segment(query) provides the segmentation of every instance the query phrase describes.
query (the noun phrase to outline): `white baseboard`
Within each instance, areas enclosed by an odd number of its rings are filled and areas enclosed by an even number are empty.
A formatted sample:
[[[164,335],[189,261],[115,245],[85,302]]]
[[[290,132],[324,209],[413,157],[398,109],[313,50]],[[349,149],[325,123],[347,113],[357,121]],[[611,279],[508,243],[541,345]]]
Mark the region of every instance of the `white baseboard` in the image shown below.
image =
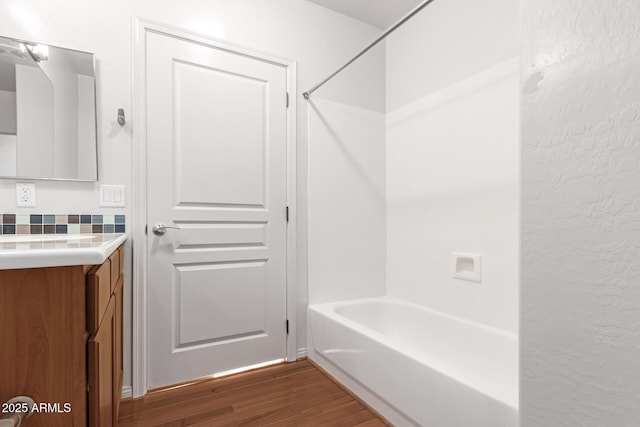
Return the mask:
[[[132,390],[132,386],[124,386],[123,385],[122,390],[121,399],[130,398],[133,396]]]
[[[297,355],[296,353],[297,359],[297,360],[299,359],[306,358],[307,356],[307,349],[308,348],[305,347],[297,349]]]

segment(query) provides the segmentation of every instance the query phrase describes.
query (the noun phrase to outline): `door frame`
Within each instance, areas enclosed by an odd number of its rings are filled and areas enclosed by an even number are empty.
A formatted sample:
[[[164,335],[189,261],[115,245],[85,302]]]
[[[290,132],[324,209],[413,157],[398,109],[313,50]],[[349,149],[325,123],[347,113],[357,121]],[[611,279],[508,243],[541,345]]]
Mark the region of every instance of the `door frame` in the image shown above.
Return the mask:
[[[132,393],[134,398],[145,395],[147,391],[147,344],[147,242],[145,230],[147,216],[146,117],[145,99],[146,95],[146,52],[145,33],[152,32],[199,43],[219,49],[278,65],[286,68],[288,101],[286,130],[287,174],[286,198],[289,209],[289,220],[287,224],[286,249],[286,317],[289,323],[289,332],[286,338],[286,361],[295,361],[297,356],[296,325],[297,284],[296,279],[296,233],[297,227],[296,186],[296,61],[277,57],[189,31],[138,17],[134,17],[132,28],[133,49],[132,54],[132,144],[132,227],[131,231],[133,260],[132,289]]]

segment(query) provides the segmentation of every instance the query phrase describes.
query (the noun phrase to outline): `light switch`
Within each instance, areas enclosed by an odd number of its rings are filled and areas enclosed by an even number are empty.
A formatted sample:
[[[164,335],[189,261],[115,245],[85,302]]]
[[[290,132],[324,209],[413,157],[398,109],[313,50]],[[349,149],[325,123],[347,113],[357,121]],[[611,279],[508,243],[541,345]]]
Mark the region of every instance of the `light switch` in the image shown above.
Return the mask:
[[[125,186],[119,185],[100,185],[100,207],[125,207]]]
[[[102,190],[102,202],[106,203],[110,203],[113,201],[112,194],[113,192],[111,188],[105,188],[103,189]]]

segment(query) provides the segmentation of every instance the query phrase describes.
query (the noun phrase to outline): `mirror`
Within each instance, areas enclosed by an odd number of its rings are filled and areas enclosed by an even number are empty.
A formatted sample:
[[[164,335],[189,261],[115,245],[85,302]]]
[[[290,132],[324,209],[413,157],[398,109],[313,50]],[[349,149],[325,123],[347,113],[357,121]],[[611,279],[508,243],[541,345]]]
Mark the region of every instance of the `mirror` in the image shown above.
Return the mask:
[[[97,181],[97,154],[95,74],[94,54],[3,37],[0,37],[0,177],[13,178]]]

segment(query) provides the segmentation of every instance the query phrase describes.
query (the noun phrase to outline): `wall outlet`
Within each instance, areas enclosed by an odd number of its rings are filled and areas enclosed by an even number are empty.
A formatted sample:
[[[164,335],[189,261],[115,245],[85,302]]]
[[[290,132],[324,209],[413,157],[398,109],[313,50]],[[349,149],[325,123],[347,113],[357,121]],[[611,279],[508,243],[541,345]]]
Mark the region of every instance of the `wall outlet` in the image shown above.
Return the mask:
[[[16,202],[18,207],[36,207],[36,201],[35,184],[31,183],[16,183]]]

